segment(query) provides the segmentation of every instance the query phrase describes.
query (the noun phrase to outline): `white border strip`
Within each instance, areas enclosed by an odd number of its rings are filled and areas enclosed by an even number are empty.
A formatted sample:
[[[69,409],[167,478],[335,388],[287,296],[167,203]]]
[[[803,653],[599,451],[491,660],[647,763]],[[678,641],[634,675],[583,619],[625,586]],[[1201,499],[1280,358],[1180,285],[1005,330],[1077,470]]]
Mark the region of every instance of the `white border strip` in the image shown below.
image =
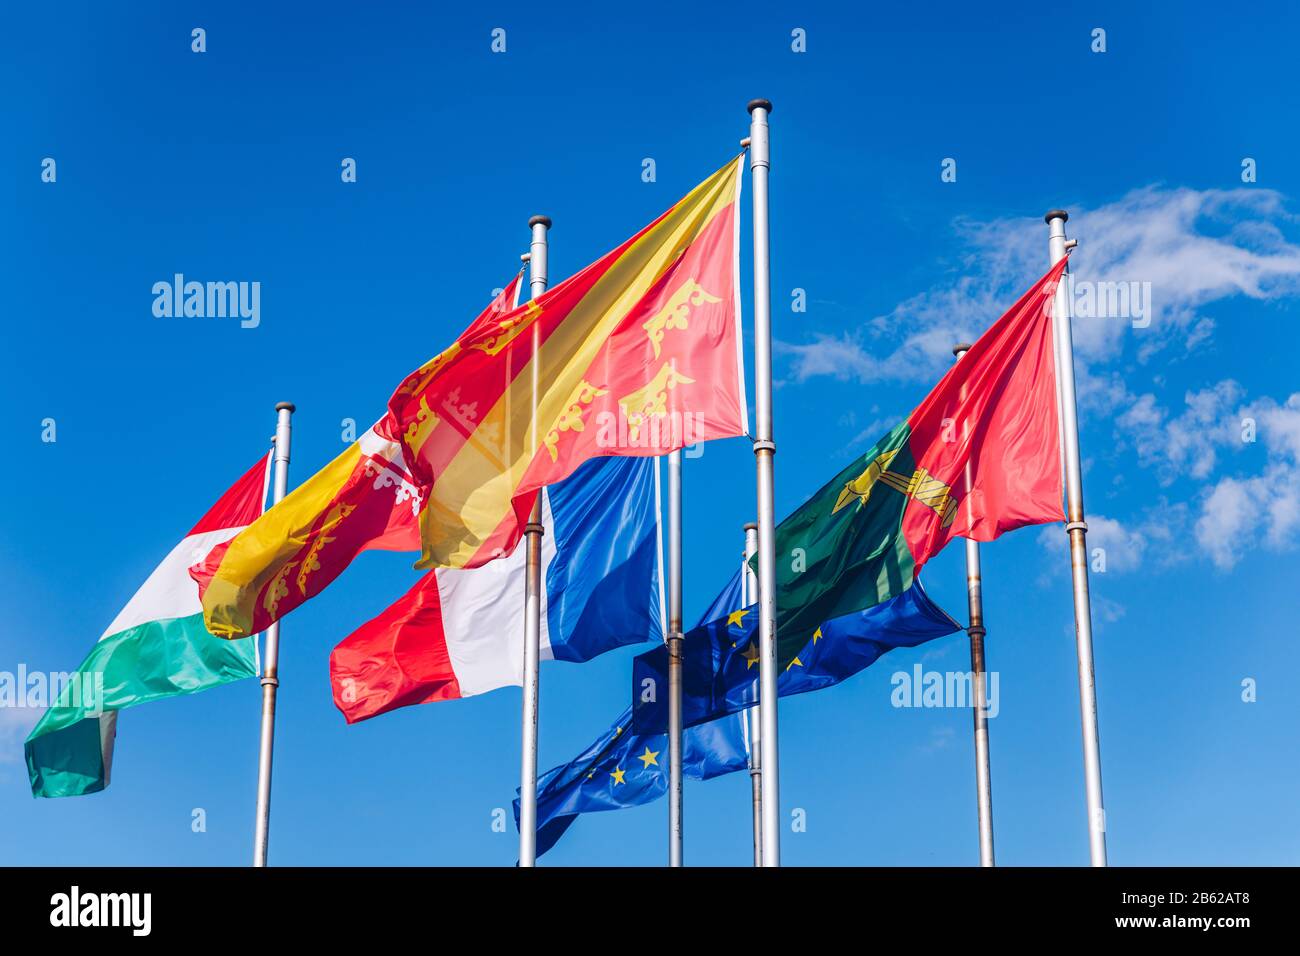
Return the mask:
[[[750,435],[749,414],[749,404],[747,398],[744,355],[740,263],[740,235],[741,201],[744,172],[743,168],[738,171],[736,178],[733,225],[733,287],[737,369],[742,418],[746,435]],[[736,162],[742,165],[749,152],[748,148],[741,153]]]

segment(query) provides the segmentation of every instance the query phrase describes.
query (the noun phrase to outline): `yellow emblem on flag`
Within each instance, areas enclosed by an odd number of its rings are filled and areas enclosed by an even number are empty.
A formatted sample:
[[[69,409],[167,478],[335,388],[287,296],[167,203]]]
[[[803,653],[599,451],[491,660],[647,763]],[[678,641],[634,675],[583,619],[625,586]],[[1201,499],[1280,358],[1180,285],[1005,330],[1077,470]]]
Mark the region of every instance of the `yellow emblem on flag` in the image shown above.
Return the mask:
[[[831,513],[837,513],[854,498],[858,498],[858,508],[864,506],[868,500],[875,484],[880,480],[898,453],[899,449],[893,449],[882,454],[872,461],[858,477],[846,483]]]
[[[661,310],[642,325],[653,347],[655,359],[660,358],[662,342],[668,330],[686,330],[692,309],[703,304],[711,304],[721,302],[720,298],[709,293],[693,278],[689,278],[676,291]]]
[[[587,407],[598,397],[607,393],[607,389],[600,389],[584,380],[579,383],[553,428],[549,431],[543,440],[553,462],[558,459],[558,442],[560,433],[568,431],[583,431],[585,427],[582,417]]]
[[[667,412],[667,392],[675,388],[680,384],[693,384],[695,380],[677,372],[669,363],[664,363],[658,373],[644,386],[619,400],[619,404],[622,408],[627,419],[629,441],[635,444],[638,440],[642,429],[656,416],[664,416]]]

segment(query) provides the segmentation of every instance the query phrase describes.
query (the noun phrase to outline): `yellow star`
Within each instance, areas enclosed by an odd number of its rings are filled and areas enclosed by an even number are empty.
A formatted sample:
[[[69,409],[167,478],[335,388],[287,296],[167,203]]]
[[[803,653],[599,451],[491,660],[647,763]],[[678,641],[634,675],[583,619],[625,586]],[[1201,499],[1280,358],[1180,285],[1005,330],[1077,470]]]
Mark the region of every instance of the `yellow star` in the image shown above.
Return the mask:
[[[747,608],[732,612],[728,615],[727,622],[727,626],[743,626],[743,620],[745,615],[749,613],[753,609]]]
[[[801,660],[796,656],[787,666],[785,670],[787,671],[793,666],[803,666]]]
[[[814,632],[812,639],[814,644],[823,637],[822,630],[820,627]]]
[[[615,771],[611,771],[610,775],[613,779],[615,785],[625,784],[625,778],[624,780],[625,771],[616,767]]]
[[[643,770],[652,765],[658,766],[657,757],[660,752],[652,752],[647,745],[644,753],[636,758],[643,762]]]
[[[615,734],[616,737],[620,735],[621,735],[623,729],[620,725],[620,727],[616,727]]]
[[[744,656],[747,662],[747,670],[755,664],[759,662],[760,658],[760,654],[755,642],[751,642],[747,647]]]

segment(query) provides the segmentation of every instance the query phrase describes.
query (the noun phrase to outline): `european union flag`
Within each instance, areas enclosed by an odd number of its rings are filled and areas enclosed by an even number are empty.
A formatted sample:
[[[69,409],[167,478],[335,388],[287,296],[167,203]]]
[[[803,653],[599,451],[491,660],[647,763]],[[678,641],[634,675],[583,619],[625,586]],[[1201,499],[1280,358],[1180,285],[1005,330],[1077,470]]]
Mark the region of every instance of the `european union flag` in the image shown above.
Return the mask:
[[[668,789],[668,740],[666,732],[640,735],[632,731],[632,712],[630,707],[616,720],[613,726],[570,762],[539,776],[536,852],[539,857],[552,847],[580,814],[642,805],[660,798]],[[733,714],[689,728],[683,735],[683,776],[704,780],[748,767],[748,749],[743,714]],[[737,574],[706,612],[702,620],[709,620],[741,602],[741,574]],[[520,803],[517,797],[513,803],[517,827],[519,822]]]
[[[898,596],[862,610],[824,622],[778,677],[778,695],[784,697],[833,685],[862,670],[892,648],[914,646],[958,631],[961,626],[929,598],[918,580]],[[758,702],[758,606],[741,607],[738,601],[731,610],[687,633],[684,643],[683,680],[683,720],[687,728],[743,711]],[[656,691],[667,686],[667,649],[660,646],[633,659],[633,725],[636,733],[667,733],[667,696]]]

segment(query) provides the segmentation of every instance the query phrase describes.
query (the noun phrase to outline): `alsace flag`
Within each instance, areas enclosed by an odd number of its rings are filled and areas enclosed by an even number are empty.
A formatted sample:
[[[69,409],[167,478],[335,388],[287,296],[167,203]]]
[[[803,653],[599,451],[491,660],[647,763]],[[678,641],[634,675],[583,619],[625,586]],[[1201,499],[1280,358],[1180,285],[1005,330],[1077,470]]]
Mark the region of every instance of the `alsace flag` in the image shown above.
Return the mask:
[[[558,484],[587,459],[599,456],[658,456],[700,441],[742,435],[746,431],[738,299],[738,208],[742,158],[737,156],[643,230],[586,268],[491,324],[467,334],[405,379],[389,402],[411,472],[430,495],[420,517],[423,553],[417,567],[475,567],[515,549],[540,487]]]
[[[74,796],[101,791],[109,784],[118,710],[143,703],[202,690],[257,674],[256,640],[228,641],[215,639],[205,628],[198,593],[187,569],[254,521],[262,511],[269,474],[270,455],[249,469],[211,508],[163,560],[110,625],[28,737],[24,749],[34,797]]]
[[[350,723],[407,705],[472,696],[503,686],[522,685],[525,548],[522,544],[506,556],[475,569],[436,569],[426,574],[395,604],[342,641],[331,654],[330,667],[335,704]],[[597,458],[583,465],[571,478],[543,492],[541,658],[582,662],[616,647],[662,635],[657,493],[657,458]]]
[[[405,463],[397,425],[388,413],[332,462],[300,485],[235,539],[215,551],[194,571],[210,632],[231,639],[259,632],[331,584],[361,551],[369,550],[419,551],[419,516],[425,493]],[[516,306],[523,275],[520,271],[470,327],[466,334],[488,327]]]

